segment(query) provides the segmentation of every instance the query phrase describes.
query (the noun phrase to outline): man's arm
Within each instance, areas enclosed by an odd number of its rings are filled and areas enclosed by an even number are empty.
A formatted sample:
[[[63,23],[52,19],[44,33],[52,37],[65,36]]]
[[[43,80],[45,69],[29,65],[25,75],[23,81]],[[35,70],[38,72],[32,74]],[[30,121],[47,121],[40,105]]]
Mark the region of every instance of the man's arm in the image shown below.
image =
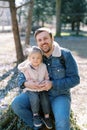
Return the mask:
[[[18,83],[18,86],[22,89],[24,89],[25,88],[24,83],[25,81],[26,83],[26,79],[23,73],[19,71],[17,79]]]
[[[59,90],[66,90],[71,88],[75,86],[80,83],[80,77],[79,77],[77,64],[75,60],[70,52],[65,53],[67,54],[65,60],[65,66],[66,64],[65,73],[65,77],[60,79],[56,79],[52,81],[53,85],[53,87],[55,87]]]

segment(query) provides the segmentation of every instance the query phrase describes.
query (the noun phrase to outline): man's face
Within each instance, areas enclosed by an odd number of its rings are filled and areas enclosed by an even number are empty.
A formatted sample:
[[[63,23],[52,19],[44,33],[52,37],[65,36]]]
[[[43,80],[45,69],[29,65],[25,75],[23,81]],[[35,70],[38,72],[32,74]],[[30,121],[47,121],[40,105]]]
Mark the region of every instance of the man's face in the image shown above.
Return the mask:
[[[48,32],[44,31],[45,32],[42,32],[36,35],[36,38],[37,44],[41,49],[44,53],[48,53],[52,50],[52,46],[53,40],[50,36]]]

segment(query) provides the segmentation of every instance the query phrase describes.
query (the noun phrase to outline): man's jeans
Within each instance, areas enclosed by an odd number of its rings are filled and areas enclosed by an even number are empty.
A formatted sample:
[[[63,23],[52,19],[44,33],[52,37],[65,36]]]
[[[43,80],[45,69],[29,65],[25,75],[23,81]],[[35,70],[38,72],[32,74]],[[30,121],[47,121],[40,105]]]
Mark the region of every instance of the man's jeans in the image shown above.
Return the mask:
[[[71,101],[70,97],[65,95],[60,95],[62,96],[59,96],[53,99],[51,99],[51,104],[53,113],[55,120],[55,126],[56,130],[70,130],[70,109]]]
[[[53,99],[51,97],[51,101],[50,99],[51,103],[52,109],[55,119],[55,124],[56,130],[70,130],[70,120],[69,122],[70,114],[70,99],[66,96],[62,95],[60,96],[59,96]],[[35,130],[35,128],[33,128],[33,117],[32,112],[30,107],[29,96],[25,93],[23,93],[21,94],[14,99],[11,106],[12,106],[12,108],[17,115],[29,126]]]

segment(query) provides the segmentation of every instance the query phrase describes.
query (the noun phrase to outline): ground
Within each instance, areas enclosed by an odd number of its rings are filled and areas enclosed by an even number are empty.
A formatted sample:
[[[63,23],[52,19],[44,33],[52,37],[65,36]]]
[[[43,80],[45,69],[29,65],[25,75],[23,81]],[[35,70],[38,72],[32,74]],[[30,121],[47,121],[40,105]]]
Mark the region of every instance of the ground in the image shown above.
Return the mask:
[[[54,39],[60,44],[60,45],[69,49],[70,49],[78,65],[81,82],[80,83],[78,86],[72,89],[71,90],[72,100],[72,104],[71,106],[74,113],[74,115],[77,121],[77,123],[81,128],[83,130],[87,130],[87,93],[87,84],[86,86],[87,80],[87,37],[77,37],[73,36],[75,37],[63,37]],[[14,97],[19,93],[19,89],[17,85],[17,76],[16,61],[16,57],[14,41],[12,33],[0,33],[0,70],[0,117],[3,113],[8,107]],[[31,36],[31,42],[32,44],[35,43],[33,36]],[[24,39],[25,38],[21,37],[22,45]]]

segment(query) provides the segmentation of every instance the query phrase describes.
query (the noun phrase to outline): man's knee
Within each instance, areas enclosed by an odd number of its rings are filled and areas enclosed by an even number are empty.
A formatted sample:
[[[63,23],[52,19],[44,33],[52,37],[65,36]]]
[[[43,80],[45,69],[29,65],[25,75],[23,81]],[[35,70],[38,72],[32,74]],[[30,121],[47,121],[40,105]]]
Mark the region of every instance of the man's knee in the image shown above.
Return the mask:
[[[20,104],[18,100],[14,99],[11,104],[11,107],[15,113],[16,112],[19,110],[20,110]]]
[[[70,130],[70,121],[67,119],[63,119],[61,120],[55,121],[56,130],[60,130],[58,129],[63,130]]]

